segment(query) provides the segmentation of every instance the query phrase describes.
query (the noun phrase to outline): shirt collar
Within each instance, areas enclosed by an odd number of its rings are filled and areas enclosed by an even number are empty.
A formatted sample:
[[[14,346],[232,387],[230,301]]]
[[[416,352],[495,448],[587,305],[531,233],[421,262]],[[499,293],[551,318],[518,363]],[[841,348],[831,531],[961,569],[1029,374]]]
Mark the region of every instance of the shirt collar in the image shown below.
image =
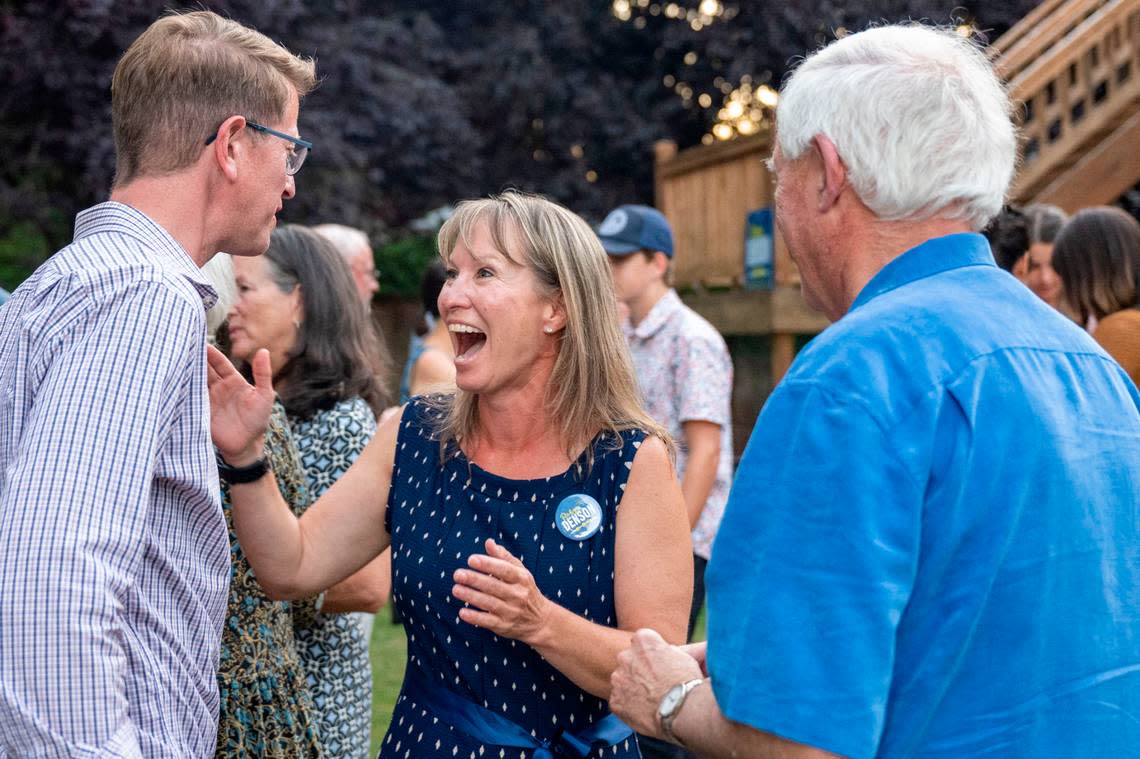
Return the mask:
[[[197,291],[206,309],[213,307],[218,299],[217,292],[205,277],[190,255],[166,230],[144,213],[128,205],[114,201],[108,201],[82,211],[76,217],[74,232],[74,241],[99,233],[110,232],[130,236],[146,246],[154,256],[151,262],[186,279]]]
[[[673,315],[684,306],[674,289],[670,288],[666,293],[652,308],[643,320],[635,327],[630,328],[629,333],[640,339],[646,339],[651,337],[665,325]]]
[[[971,266],[996,266],[989,244],[983,235],[976,233],[958,233],[931,239],[908,250],[891,261],[878,272],[860,292],[849,310],[853,310],[881,295],[909,283],[953,269]]]

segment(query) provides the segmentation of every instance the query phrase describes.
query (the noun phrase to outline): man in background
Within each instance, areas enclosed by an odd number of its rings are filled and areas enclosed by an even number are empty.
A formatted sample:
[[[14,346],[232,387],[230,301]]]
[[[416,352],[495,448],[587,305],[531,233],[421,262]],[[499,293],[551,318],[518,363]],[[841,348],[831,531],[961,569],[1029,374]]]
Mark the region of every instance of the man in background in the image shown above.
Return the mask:
[[[727,499],[732,480],[731,392],[734,369],[724,340],[712,325],[683,303],[670,285],[674,249],[672,231],[665,217],[657,210],[643,205],[624,205],[610,212],[596,231],[610,258],[618,300],[629,310],[624,329],[648,413],[668,430],[678,443],[677,470],[690,519],[694,566],[694,590],[688,628],[690,640],[704,599],[704,573]],[[646,758],[684,756],[673,747],[643,737],[640,742]]]
[[[366,308],[371,309],[372,298],[379,289],[379,272],[375,269],[374,255],[367,235],[361,230],[339,224],[319,224],[312,229],[332,243],[348,264],[358,292]]]

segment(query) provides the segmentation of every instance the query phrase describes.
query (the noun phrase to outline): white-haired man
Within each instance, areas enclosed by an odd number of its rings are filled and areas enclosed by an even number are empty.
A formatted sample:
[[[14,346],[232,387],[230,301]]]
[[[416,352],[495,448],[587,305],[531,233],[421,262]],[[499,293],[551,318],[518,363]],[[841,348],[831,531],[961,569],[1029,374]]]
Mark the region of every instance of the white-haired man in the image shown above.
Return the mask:
[[[215,753],[219,703],[216,673],[230,577],[230,549],[210,431],[205,346],[205,311],[217,298],[200,269],[220,249],[241,257],[264,254],[283,202],[295,195],[294,177],[311,145],[297,136],[298,99],[315,85],[314,66],[255,31],[207,11],[165,15],[136,38],[115,69],[111,85],[117,172],[109,201],[83,211],[76,218],[74,241],[37,269],[0,311],[0,679],[0,757],[128,757],[206,759]]]
[[[704,756],[1121,756],[1140,746],[1140,518],[1140,395],[1118,366],[1081,331],[996,267],[979,229],[998,211],[1014,169],[1015,135],[1006,94],[983,54],[951,33],[915,26],[889,26],[846,37],[805,60],[780,97],[775,163],[778,225],[802,273],[805,299],[837,322],[805,349],[766,403],[738,472],[708,571],[709,637],[707,648],[669,648],[653,631],[638,631],[613,677],[612,708],[638,731],[655,731]]]
[[[333,244],[348,264],[359,295],[366,308],[370,310],[373,296],[379,289],[378,273],[375,267],[374,256],[368,236],[361,230],[339,224],[319,224],[312,229]]]

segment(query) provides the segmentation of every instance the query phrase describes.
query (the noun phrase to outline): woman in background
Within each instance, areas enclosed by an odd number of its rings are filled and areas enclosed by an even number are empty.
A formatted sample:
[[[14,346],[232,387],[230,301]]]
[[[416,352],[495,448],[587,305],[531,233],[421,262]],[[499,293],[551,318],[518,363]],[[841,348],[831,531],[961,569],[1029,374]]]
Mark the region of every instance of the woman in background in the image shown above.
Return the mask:
[[[1055,309],[1064,310],[1064,304],[1061,281],[1053,265],[1053,255],[1054,243],[1067,219],[1065,213],[1056,206],[1044,204],[1032,204],[1023,210],[1028,225],[1029,237],[1029,246],[1023,267],[1015,266],[1012,272],[1020,279],[1039,297]]]
[[[426,269],[421,281],[421,298],[427,330],[422,336],[413,336],[408,358],[402,374],[400,388],[400,404],[406,403],[411,397],[431,392],[448,391],[454,388],[455,379],[454,352],[447,325],[440,320],[438,298],[446,279],[445,267],[441,261],[435,260]]]
[[[375,415],[387,400],[377,377],[386,375],[389,366],[370,323],[360,306],[351,274],[342,257],[319,234],[291,224],[274,231],[266,255],[234,261],[240,298],[230,314],[229,332],[234,356],[247,362],[259,348],[268,348],[276,389],[289,418],[310,495],[315,500],[344,473],[376,433]],[[381,556],[322,594],[319,617],[296,627],[298,646],[309,676],[309,687],[318,710],[320,739],[327,756],[357,759],[368,754],[371,717],[371,672],[367,634],[358,617],[344,612],[374,613],[386,602],[391,582],[388,556]]]
[[[259,584],[234,533],[228,471],[220,469],[223,508],[229,531],[232,564],[230,589],[217,674],[220,698],[219,722],[216,755],[220,759],[237,759],[252,756],[276,759],[313,758],[322,756],[316,728],[317,718],[307,685],[305,669],[297,652],[294,630],[295,617],[312,616],[315,599],[291,602],[271,600]],[[289,430],[284,409],[279,403],[274,405],[265,439],[266,452],[284,500],[298,517],[311,502],[305,490],[299,456]],[[202,270],[218,294],[218,302],[207,313],[207,337],[212,342],[237,296],[230,256],[218,253]]]
[[[1081,210],[1067,223],[1056,240],[1053,261],[1062,282],[1067,303],[1080,324],[1086,325],[1092,335],[1127,372],[1134,382],[1140,384],[1140,223],[1121,209],[1110,207],[1095,207]]]

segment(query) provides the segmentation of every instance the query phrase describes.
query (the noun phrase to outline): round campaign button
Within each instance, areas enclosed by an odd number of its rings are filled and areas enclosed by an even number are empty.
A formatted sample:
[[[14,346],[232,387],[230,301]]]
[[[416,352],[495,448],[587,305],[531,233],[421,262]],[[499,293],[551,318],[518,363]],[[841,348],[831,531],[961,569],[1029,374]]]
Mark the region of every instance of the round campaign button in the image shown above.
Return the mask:
[[[556,523],[559,530],[564,536],[572,540],[583,541],[588,539],[598,532],[602,523],[602,509],[598,502],[590,496],[585,494],[574,494],[567,497],[560,502],[556,512]]]

